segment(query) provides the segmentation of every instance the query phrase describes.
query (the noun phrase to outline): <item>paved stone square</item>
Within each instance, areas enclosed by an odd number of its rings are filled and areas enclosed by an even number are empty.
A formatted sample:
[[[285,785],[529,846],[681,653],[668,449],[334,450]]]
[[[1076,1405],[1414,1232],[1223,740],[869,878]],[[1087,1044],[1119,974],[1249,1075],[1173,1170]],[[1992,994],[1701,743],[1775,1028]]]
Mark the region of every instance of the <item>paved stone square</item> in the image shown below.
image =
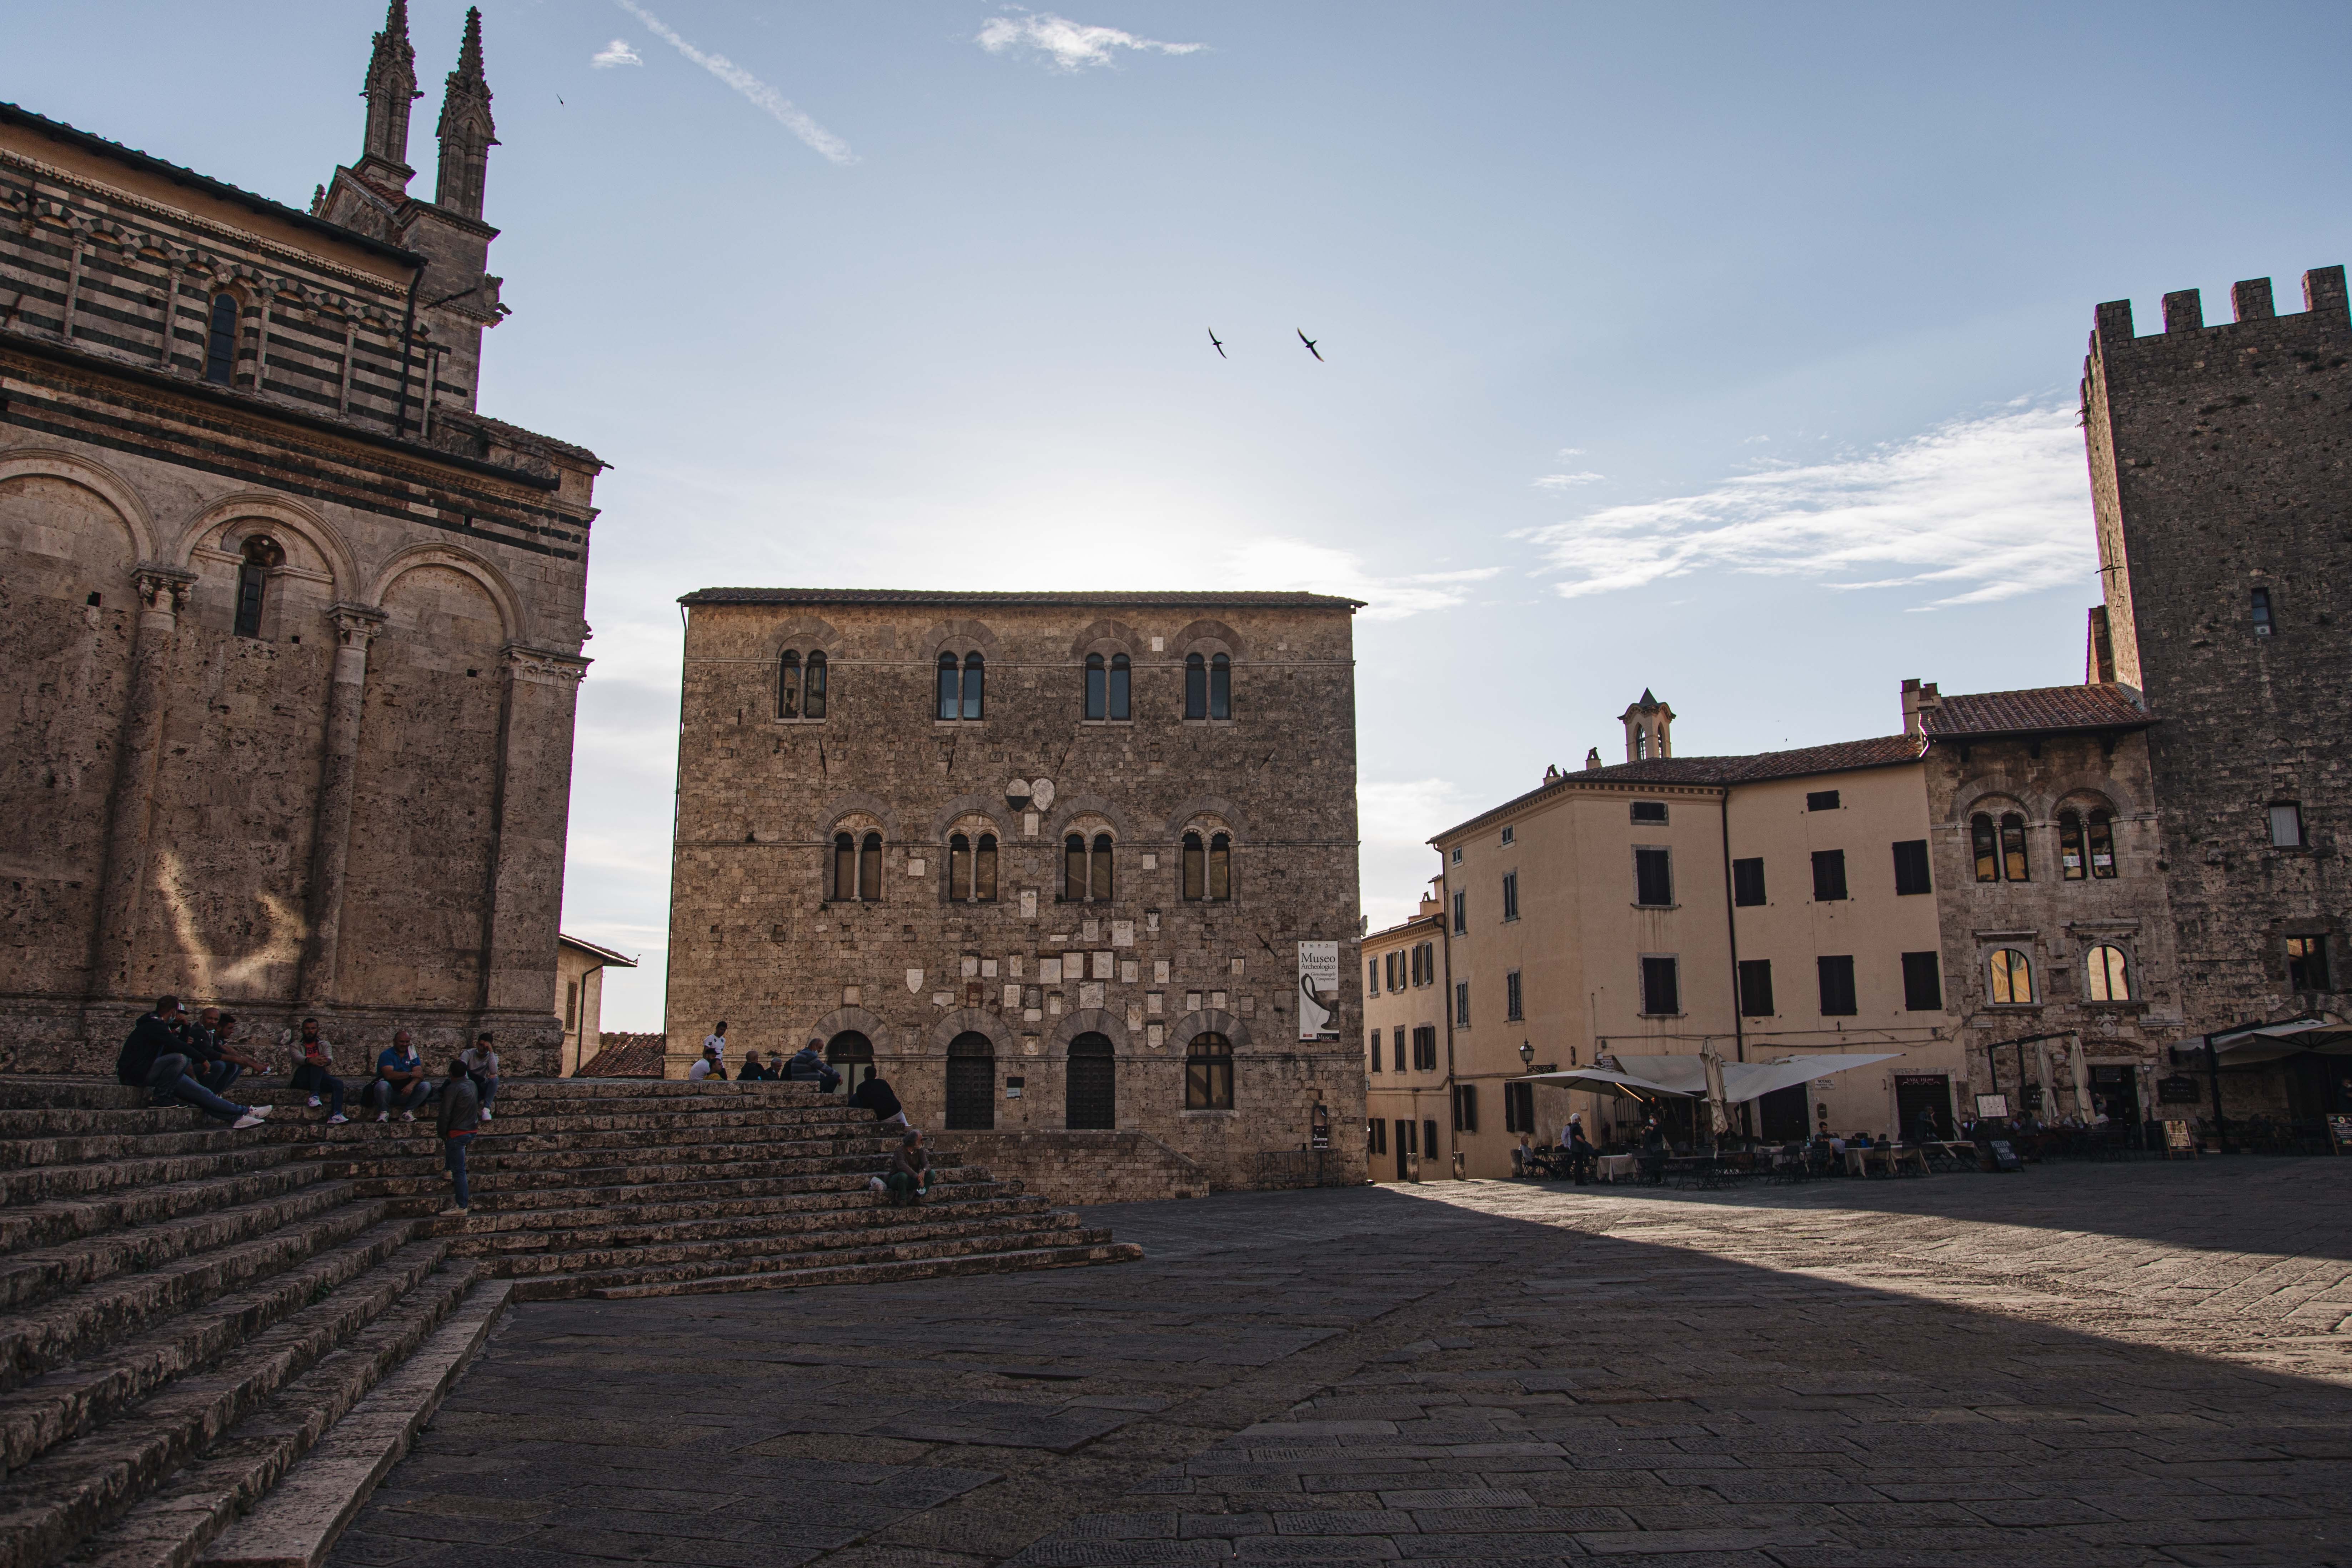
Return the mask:
[[[1307,1563],[1517,1563],[1574,1558],[1653,1559],[1677,1567],[2352,1563],[2352,1160],[2241,1160],[2036,1168],[2019,1175],[1855,1181],[1709,1194],[1490,1182],[1241,1195],[1093,1211],[1149,1250],[1143,1264],[895,1286],[520,1307],[337,1550],[335,1563],[509,1568],[593,1561],[879,1568]]]

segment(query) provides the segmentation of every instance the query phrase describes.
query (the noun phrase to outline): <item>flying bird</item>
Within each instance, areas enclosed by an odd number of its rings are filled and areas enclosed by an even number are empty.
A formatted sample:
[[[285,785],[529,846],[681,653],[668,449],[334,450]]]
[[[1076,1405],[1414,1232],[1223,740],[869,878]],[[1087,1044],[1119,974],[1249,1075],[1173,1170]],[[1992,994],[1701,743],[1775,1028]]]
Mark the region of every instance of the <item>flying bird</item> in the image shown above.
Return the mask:
[[[1208,329],[1208,333],[1210,340],[1222,358],[1230,357],[1225,354],[1223,343],[1216,338],[1213,329]]]
[[[1302,330],[1298,330],[1297,333],[1303,344],[1307,347],[1310,353],[1319,363],[1323,363],[1317,346],[1317,341],[1308,339],[1305,335]]]

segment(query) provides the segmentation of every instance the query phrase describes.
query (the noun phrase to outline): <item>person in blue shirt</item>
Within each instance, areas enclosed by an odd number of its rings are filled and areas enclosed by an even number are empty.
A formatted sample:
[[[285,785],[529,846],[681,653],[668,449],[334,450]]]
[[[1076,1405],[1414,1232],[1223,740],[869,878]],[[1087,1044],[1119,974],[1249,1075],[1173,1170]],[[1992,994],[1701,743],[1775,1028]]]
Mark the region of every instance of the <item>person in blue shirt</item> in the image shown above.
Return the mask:
[[[805,1047],[787,1061],[784,1077],[791,1081],[816,1083],[824,1093],[833,1093],[841,1082],[840,1074],[824,1060],[822,1042],[813,1037]]]
[[[366,1090],[367,1100],[379,1107],[378,1122],[389,1121],[395,1101],[403,1121],[415,1121],[414,1109],[423,1103],[432,1089],[420,1059],[412,1044],[408,1030],[396,1031],[393,1044],[377,1058],[377,1076]]]

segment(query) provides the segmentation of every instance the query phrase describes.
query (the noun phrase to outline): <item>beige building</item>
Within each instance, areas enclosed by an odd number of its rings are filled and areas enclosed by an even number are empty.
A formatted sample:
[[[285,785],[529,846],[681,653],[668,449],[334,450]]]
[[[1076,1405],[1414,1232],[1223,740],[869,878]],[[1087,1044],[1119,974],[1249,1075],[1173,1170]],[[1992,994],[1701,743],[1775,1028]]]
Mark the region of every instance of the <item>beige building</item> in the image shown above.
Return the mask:
[[[1440,900],[1433,890],[1424,895],[1414,918],[1361,940],[1360,956],[1364,970],[1367,1079],[1368,1159],[1375,1180],[1409,1180],[1418,1173],[1434,1176],[1450,1173],[1452,1110],[1449,1099],[1456,1080],[1447,1012],[1446,942]],[[1424,1151],[1433,1157],[1426,1168],[1419,1163]]]
[[[596,457],[477,413],[481,335],[504,318],[483,195],[492,131],[478,16],[470,21],[440,107],[438,182],[432,200],[409,191],[409,111],[418,86],[402,5],[394,3],[366,73],[363,147],[304,211],[8,105],[0,110],[0,707],[10,721],[0,796],[0,1070],[104,1070],[130,1019],[163,992],[234,1006],[260,1033],[318,1012],[338,1040],[379,1041],[405,1024],[433,1050],[489,1027],[519,1071],[552,1072],[560,1057],[555,959]]]
[[[593,1058],[601,1047],[601,996],[605,967],[637,967],[637,961],[615,951],[566,934],[559,936],[557,966],[560,1016],[563,1031],[559,1076],[570,1077],[577,1074],[585,1059]]]

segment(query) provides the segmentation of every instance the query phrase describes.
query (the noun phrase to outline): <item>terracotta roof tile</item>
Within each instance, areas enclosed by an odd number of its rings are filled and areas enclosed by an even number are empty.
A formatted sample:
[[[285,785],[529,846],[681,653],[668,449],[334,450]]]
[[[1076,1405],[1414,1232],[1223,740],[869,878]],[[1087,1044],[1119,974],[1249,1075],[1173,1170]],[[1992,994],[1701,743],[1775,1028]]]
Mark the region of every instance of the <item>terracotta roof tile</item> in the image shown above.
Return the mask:
[[[1220,607],[1360,608],[1364,602],[1345,597],[1297,592],[1179,592],[1150,590],[1126,592],[982,592],[879,589],[824,589],[711,587],[684,595],[678,602],[688,605],[825,604],[898,604],[922,605]]]
[[[661,1033],[643,1034],[604,1032],[600,1049],[578,1068],[577,1076],[587,1078],[659,1078],[665,1075],[666,1035]]]
[[[2016,734],[2092,729],[2146,728],[2159,721],[2111,682],[1941,697],[1938,705],[1921,709],[1921,722],[1930,738]]]

